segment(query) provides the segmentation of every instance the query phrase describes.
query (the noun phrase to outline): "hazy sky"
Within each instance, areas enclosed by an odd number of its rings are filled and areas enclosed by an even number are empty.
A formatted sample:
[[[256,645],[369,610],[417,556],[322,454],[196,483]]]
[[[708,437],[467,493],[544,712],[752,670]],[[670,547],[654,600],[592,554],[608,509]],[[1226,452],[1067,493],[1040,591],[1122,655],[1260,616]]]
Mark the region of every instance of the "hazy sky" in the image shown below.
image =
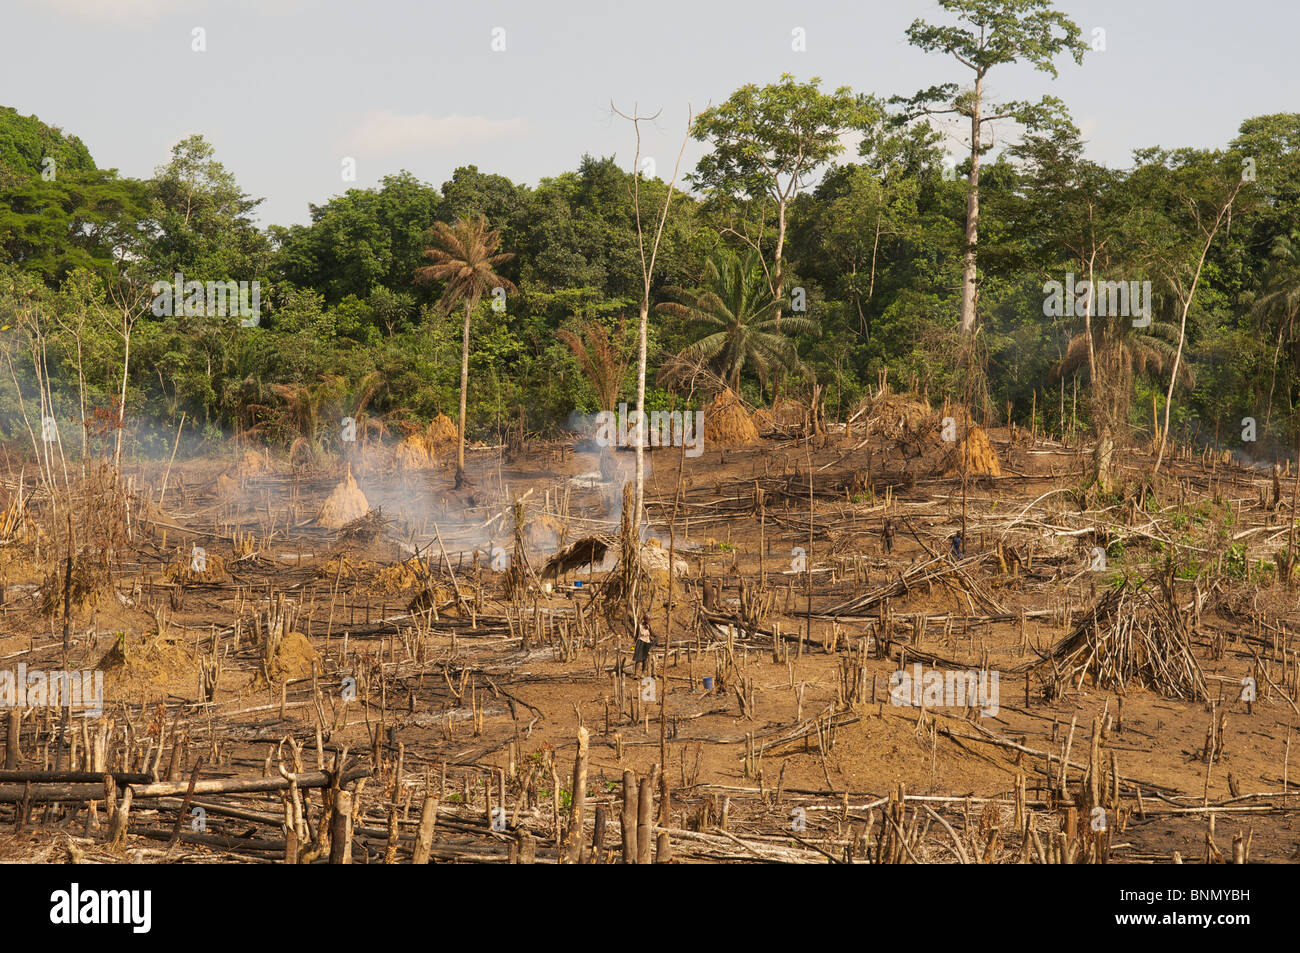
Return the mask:
[[[638,3],[565,0],[458,3],[412,0],[0,0],[5,52],[0,61],[0,101],[82,138],[99,166],[146,178],[185,134],[201,132],[247,193],[267,199],[259,212],[262,224],[307,222],[309,205],[404,168],[436,186],[464,163],[526,183],[575,168],[582,154],[613,155],[630,169],[634,148],[631,127],[610,114],[609,103],[662,115],[646,132],[643,146],[665,178],[680,148],[688,112],[723,100],[740,84],[773,82],[783,72],[887,96],[968,77],[954,62],[908,46],[903,31],[916,16],[948,22],[932,0],[833,2],[829,0],[658,0]],[[1184,0],[1058,0],[1088,38],[1103,28],[1106,50],[1086,56],[1082,68],[1063,57],[1058,80],[1016,65],[992,73],[989,94],[998,99],[1030,99],[1049,91],[1066,102],[1098,161],[1125,166],[1135,146],[1224,146],[1246,116],[1300,110],[1300,75],[1293,46],[1300,31],[1300,6],[1293,2]],[[357,160],[356,183],[341,178],[344,156]],[[804,30],[807,51],[791,50],[794,29]],[[691,142],[683,166],[692,167],[702,148]],[[205,52],[193,51],[195,28],[204,30]],[[492,50],[495,29],[504,30],[505,51]]]

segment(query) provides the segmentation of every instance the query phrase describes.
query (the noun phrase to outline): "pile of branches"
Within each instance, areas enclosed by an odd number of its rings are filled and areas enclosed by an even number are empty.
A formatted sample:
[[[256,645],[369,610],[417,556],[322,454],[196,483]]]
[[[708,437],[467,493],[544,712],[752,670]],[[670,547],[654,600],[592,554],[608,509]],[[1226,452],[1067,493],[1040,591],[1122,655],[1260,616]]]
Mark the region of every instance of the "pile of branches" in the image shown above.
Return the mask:
[[[366,545],[373,542],[384,534],[393,521],[384,516],[380,508],[376,507],[365,514],[345,524],[338,532],[339,550],[348,545]]]
[[[1076,690],[1088,678],[1100,688],[1122,692],[1133,682],[1168,697],[1198,701],[1209,699],[1205,678],[1192,650],[1191,639],[1194,625],[1190,606],[1179,608],[1171,580],[1160,579],[1157,586],[1148,581],[1117,587],[1103,595],[1079,623],[1031,668],[1050,664],[1055,685],[1071,684]]]
[[[928,584],[941,584],[962,591],[998,615],[1007,611],[967,572],[989,558],[990,553],[982,553],[958,559],[945,553],[934,555],[903,572],[894,580],[858,597],[820,611],[814,617],[828,619],[862,619],[868,611],[876,609],[883,600],[904,597],[913,590]]]

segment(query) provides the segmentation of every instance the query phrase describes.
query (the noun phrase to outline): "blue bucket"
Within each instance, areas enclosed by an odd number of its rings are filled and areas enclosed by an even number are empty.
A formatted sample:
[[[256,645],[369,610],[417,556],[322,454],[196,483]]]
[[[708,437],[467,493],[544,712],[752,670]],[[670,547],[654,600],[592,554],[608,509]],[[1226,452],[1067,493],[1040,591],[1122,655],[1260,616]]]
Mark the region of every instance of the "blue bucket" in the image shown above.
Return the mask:
[[[706,692],[713,692],[714,678],[706,675],[703,679],[704,688]]]
[[[574,588],[579,589],[583,587],[583,580],[574,580],[573,584]]]

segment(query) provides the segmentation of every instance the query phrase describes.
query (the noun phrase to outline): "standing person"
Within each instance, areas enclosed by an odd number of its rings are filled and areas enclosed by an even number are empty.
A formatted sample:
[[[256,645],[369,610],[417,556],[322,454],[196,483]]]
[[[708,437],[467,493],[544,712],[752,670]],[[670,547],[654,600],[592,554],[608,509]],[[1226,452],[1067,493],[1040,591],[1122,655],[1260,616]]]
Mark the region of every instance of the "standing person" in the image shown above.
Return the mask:
[[[653,635],[650,623],[650,612],[645,611],[639,622],[635,645],[634,662],[635,671],[639,674],[644,674],[649,662],[650,650],[653,643]]]

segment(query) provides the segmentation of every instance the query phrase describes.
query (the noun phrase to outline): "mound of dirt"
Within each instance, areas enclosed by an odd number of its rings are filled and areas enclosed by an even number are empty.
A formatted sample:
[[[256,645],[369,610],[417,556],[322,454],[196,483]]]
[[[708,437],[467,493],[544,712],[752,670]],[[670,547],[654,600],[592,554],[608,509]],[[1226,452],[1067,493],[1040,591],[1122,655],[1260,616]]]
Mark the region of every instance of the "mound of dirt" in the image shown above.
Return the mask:
[[[95,603],[98,597],[111,589],[111,575],[107,566],[100,560],[84,558],[74,560],[71,578],[69,606],[75,612],[82,612]],[[41,589],[41,612],[46,615],[55,615],[63,611],[65,596],[65,584],[68,580],[65,565],[59,565],[45,577]]]
[[[859,416],[859,420],[875,420],[880,421],[876,431],[892,436],[920,433],[939,427],[939,417],[928,403],[886,391],[866,399],[864,413]]]
[[[183,551],[180,556],[169,564],[164,572],[164,578],[169,582],[187,584],[202,582],[220,582],[227,577],[227,568],[225,560],[218,554],[194,549],[187,553]]]
[[[724,389],[705,410],[705,440],[720,446],[747,446],[759,442],[759,434],[753,422],[736,395],[728,389]]]
[[[164,687],[175,680],[191,681],[196,670],[196,660],[184,641],[180,630],[175,630],[175,634],[138,634],[118,633],[114,646],[101,659],[95,667],[105,673],[106,695],[114,694],[108,688],[130,691]]]
[[[391,594],[407,592],[424,586],[428,574],[422,559],[414,557],[403,562],[384,567],[376,572],[371,582],[372,589]]]
[[[289,464],[295,470],[313,469],[322,465],[328,465],[331,454],[314,446],[307,438],[299,436],[291,444],[289,450]]]
[[[598,460],[600,479],[607,483],[616,481],[621,472],[619,459],[613,447],[607,446],[601,449]]]
[[[972,425],[952,453],[947,456],[944,470],[945,474],[960,473],[964,465],[966,474],[976,476],[1001,476],[1002,472],[998,458],[986,431],[977,425]]]
[[[421,589],[408,604],[407,612],[427,613],[436,604],[439,615],[460,616],[460,609],[454,589],[434,582]],[[462,586],[462,593],[466,599],[473,600],[474,592],[472,587]]]
[[[524,532],[525,545],[532,550],[553,550],[559,547],[567,528],[563,522],[557,518],[546,514],[539,514],[526,524]]]
[[[395,460],[397,468],[403,470],[415,470],[431,468],[435,462],[422,435],[417,434],[408,437],[399,444],[395,453]]]
[[[642,570],[653,579],[656,584],[666,587],[668,582],[669,562],[669,552],[653,539],[641,548],[639,556]],[[675,553],[672,561],[673,575],[679,579],[689,574],[689,564]]]
[[[321,670],[321,657],[304,634],[296,631],[290,631],[281,638],[277,651],[267,667],[272,680],[277,682],[287,679],[296,679],[310,677],[312,670],[312,662],[316,662],[317,670]]]
[[[431,422],[425,436],[426,445],[431,456],[437,458],[455,453],[458,445],[458,432],[455,424],[444,414],[439,414]]]
[[[273,470],[269,457],[269,452],[265,451],[259,452],[248,449],[240,458],[234,469],[235,478],[240,479],[269,472]]]
[[[348,557],[344,554],[335,554],[322,563],[316,571],[315,576],[319,578],[332,580],[337,579],[352,579],[367,568],[365,563]]]
[[[458,442],[456,425],[444,414],[438,414],[423,433],[414,433],[404,439],[398,446],[395,452],[395,461],[398,468],[403,470],[420,469],[428,469],[439,465],[440,460],[455,454]]]
[[[750,419],[760,433],[775,431],[789,431],[803,428],[805,420],[805,408],[794,400],[783,398],[775,403],[771,409],[757,409]]]
[[[336,486],[323,505],[317,520],[318,524],[328,529],[340,529],[349,523],[366,515],[370,509],[367,499],[356,483],[349,465],[345,479]]]
[[[217,478],[215,482],[215,492],[218,497],[225,499],[235,497],[238,493],[238,482],[228,474],[222,473]]]

